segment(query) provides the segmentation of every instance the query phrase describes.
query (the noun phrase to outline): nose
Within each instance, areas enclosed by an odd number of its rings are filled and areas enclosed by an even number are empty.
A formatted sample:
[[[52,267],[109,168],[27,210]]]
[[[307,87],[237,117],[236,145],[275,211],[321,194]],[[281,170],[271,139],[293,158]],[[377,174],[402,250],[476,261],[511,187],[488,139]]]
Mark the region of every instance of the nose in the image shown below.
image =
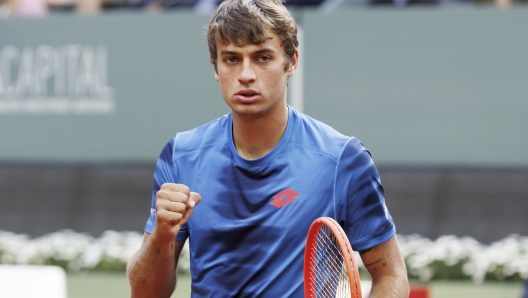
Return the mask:
[[[246,59],[241,65],[241,68],[238,80],[242,84],[247,85],[247,84],[255,82],[256,78],[256,75],[254,71],[253,66],[249,60],[250,59]]]

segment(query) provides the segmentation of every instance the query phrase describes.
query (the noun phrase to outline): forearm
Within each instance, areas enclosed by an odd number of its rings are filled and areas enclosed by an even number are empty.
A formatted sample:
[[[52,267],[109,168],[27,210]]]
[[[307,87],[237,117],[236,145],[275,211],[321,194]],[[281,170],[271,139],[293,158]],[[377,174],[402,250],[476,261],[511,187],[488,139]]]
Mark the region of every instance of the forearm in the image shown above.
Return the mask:
[[[137,252],[129,263],[127,270],[127,276],[131,285],[132,298],[151,297],[170,297],[175,289],[176,283],[176,276],[175,241],[167,243],[159,242],[155,238],[149,237],[144,244],[141,249]]]
[[[409,286],[406,267],[400,252],[396,235],[389,240],[370,249],[360,252],[363,261],[372,278],[372,285],[370,298],[409,298]]]
[[[407,278],[398,277],[394,276],[387,276],[373,282],[369,298],[409,298],[409,286]]]

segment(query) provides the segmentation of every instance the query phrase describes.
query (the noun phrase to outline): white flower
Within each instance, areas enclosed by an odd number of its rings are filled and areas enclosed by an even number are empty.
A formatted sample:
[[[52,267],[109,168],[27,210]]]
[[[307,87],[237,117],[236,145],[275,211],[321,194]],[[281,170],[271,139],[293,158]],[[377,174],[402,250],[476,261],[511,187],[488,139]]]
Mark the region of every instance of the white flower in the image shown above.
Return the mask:
[[[451,267],[458,264],[463,265],[461,273],[469,277],[476,283],[482,283],[488,273],[494,274],[497,279],[505,278],[517,274],[522,278],[528,279],[528,237],[513,235],[489,245],[484,245],[469,237],[458,237],[450,235],[442,236],[434,241],[417,235],[398,235],[400,250],[405,260],[410,274],[424,281],[430,280],[437,274],[438,266],[432,266],[439,262],[447,267]],[[33,239],[26,235],[19,235],[9,232],[0,231],[0,263],[7,264],[49,264],[55,262],[73,271],[92,269],[103,263],[116,265],[120,268],[124,267],[141,245],[143,234],[136,232],[128,232],[106,231],[98,238],[68,230],[63,230]],[[190,266],[190,253],[187,241],[178,260],[178,272],[189,272]],[[354,255],[359,268],[365,268],[357,251]]]

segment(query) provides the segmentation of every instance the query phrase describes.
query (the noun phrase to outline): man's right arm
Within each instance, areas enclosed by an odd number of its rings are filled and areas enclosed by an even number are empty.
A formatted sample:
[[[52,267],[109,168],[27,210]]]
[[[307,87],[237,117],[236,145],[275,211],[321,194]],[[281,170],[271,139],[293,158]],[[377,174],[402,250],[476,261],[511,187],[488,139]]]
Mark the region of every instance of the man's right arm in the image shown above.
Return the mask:
[[[184,242],[175,241],[181,226],[187,222],[195,206],[200,202],[201,198],[199,194],[191,192],[187,186],[180,184],[164,183],[156,194],[156,215],[155,226],[151,235],[145,232],[141,247],[128,263],[127,270],[127,276],[131,285],[132,298],[149,298],[153,297],[160,298],[164,297],[169,298],[172,294],[176,285],[176,268],[179,256],[183,248]]]
[[[141,248],[137,251],[129,262],[127,270],[127,276],[131,285],[132,298],[141,297],[170,297],[174,291],[177,282],[176,269],[179,256],[185,243],[172,240],[170,244],[161,242],[156,239],[147,233],[144,233],[143,242]]]

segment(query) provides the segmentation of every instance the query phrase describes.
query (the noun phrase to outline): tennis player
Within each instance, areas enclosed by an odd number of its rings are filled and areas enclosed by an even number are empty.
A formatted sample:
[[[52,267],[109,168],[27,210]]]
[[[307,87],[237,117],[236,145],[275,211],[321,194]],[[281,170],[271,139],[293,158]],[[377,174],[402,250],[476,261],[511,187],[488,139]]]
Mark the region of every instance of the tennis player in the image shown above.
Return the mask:
[[[354,249],[359,251],[373,281],[370,298],[408,297],[409,291],[406,269],[396,240],[394,223],[386,207],[378,172],[369,153],[356,138],[342,135],[330,127],[297,111],[286,104],[286,91],[289,78],[293,76],[298,65],[297,32],[295,21],[280,0],[225,0],[218,8],[211,20],[207,32],[210,57],[223,98],[231,110],[229,114],[189,131],[176,134],[162,150],[155,169],[151,213],[147,222],[142,246],[130,262],[127,271],[133,297],[170,297],[175,288],[177,279],[175,269],[185,241],[189,240],[192,278],[192,297],[303,297],[303,258],[306,235],[312,221],[321,216],[330,216],[342,225]]]

